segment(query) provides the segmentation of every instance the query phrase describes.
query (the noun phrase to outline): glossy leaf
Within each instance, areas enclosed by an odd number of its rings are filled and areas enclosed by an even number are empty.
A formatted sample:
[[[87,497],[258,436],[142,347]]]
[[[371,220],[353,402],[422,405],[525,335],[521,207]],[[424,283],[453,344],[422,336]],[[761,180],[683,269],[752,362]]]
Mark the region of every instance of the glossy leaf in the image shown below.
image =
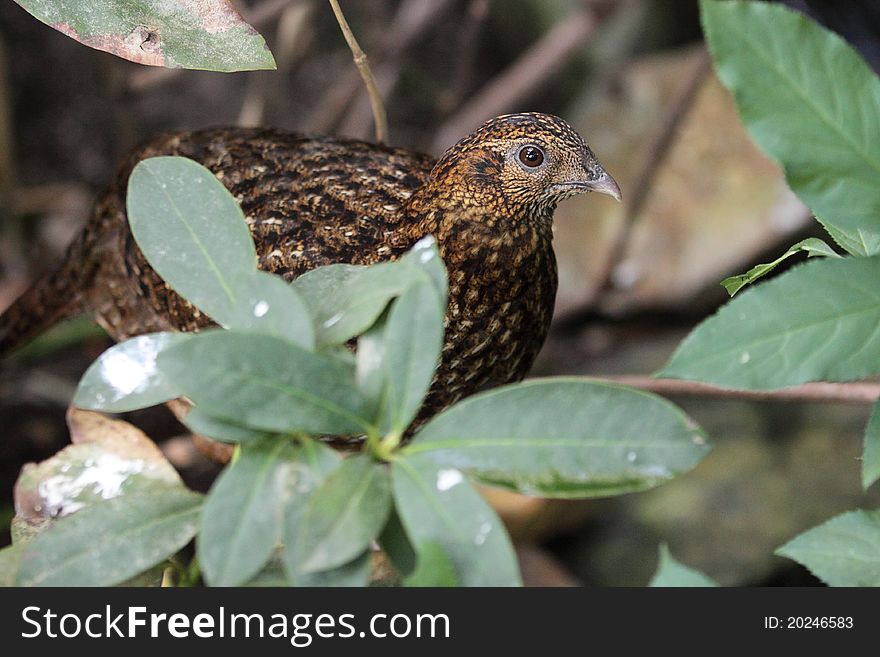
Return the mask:
[[[858,510],[840,515],[798,536],[777,551],[779,555],[787,557],[799,562],[830,586],[880,586],[880,510]]]
[[[463,586],[520,586],[521,580],[515,555],[503,525],[495,513],[474,489],[459,470],[438,465],[420,456],[397,458],[391,466],[394,498],[398,514],[410,540],[418,553],[422,553],[424,545],[429,543],[439,546],[451,560],[458,583]]]
[[[207,583],[216,586],[237,586],[251,579],[269,559],[282,536],[284,510],[287,500],[296,484],[297,449],[288,438],[272,438],[244,444],[237,460],[224,470],[213,485],[203,507],[197,544],[199,560]]]
[[[262,37],[243,19],[229,0],[78,0],[74,2],[60,2],[56,0],[15,0],[25,9],[45,24],[86,45],[146,65],[219,71],[236,71],[275,68],[275,62]]]
[[[779,264],[791,256],[802,251],[807,253],[808,257],[822,256],[831,257],[842,257],[822,240],[815,238],[807,238],[789,248],[783,255],[770,263],[757,265],[744,274],[729,277],[721,281],[721,285],[725,288],[731,297],[744,287],[764,276],[771,271]]]
[[[179,344],[190,338],[191,334],[168,332],[146,334],[132,338],[109,348],[95,361],[91,364],[81,379],[72,403],[79,408],[119,413],[156,405],[180,396],[180,392],[174,381],[165,377],[157,367],[158,354],[163,350]]]
[[[430,235],[419,240],[401,259],[414,264],[425,272],[433,283],[438,294],[437,299],[440,304],[441,314],[445,314],[448,296],[448,278],[446,268],[441,257],[435,238]]]
[[[263,271],[253,271],[249,276],[245,276],[236,284],[236,303],[226,324],[228,328],[239,330],[251,330],[284,338],[308,350],[314,349],[315,341],[313,324],[308,308],[299,294],[294,290],[293,286],[280,277]]]
[[[313,493],[307,507],[305,536],[301,540],[302,558],[300,569],[306,572],[324,571],[343,565],[367,550],[386,522],[391,508],[390,484],[385,466],[376,462],[366,454],[359,454],[345,459],[339,467],[332,471]]]
[[[733,92],[742,120],[757,144],[783,167],[789,185],[820,220],[832,236],[845,250],[858,255],[871,255],[880,251],[880,119],[880,81],[863,59],[842,38],[803,15],[774,3],[700,0],[703,25],[720,80]]]
[[[880,268],[880,257],[860,258],[849,257],[840,259],[814,259],[736,297],[694,329],[682,343],[660,374],[667,377],[699,380],[727,387],[760,390],[772,390],[811,381],[841,381],[854,380],[880,373]]]
[[[862,468],[862,478],[863,488],[866,490],[880,478],[880,403],[875,403],[865,432]]]
[[[382,263],[368,267],[357,267],[349,265],[329,265],[308,272],[294,281],[294,287],[306,300],[315,319],[316,338],[319,345],[340,344],[363,332],[373,324],[393,298],[400,295],[413,284],[428,277],[425,272],[410,262],[399,261]]]
[[[210,415],[252,428],[281,433],[298,432],[341,435],[361,433],[368,424],[367,401],[355,386],[353,368],[331,357],[307,351],[285,340],[266,335],[232,331],[205,331],[195,338],[162,353],[159,358],[159,368],[180,386],[188,398]]]
[[[708,451],[702,432],[677,407],[655,395],[597,381],[559,377],[506,386],[470,397],[439,414],[420,431],[402,453],[429,459],[440,467],[463,469],[485,482],[529,494],[550,497],[584,497],[608,495],[650,488],[694,467]]]
[[[658,569],[651,581],[651,587],[716,587],[716,583],[702,573],[680,563],[672,557],[667,544],[661,544],[659,551]]]
[[[190,541],[195,534],[203,496],[178,488],[165,488],[141,494],[129,494],[87,507],[59,520],[27,544],[21,559],[17,582],[20,586],[111,586],[136,575],[175,553]]]

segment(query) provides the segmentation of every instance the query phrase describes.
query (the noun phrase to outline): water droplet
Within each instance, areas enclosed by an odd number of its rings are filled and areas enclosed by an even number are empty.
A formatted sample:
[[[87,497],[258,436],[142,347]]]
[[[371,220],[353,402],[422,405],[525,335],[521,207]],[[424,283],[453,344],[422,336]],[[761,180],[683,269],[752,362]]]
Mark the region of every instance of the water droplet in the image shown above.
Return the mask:
[[[626,458],[628,462],[633,463],[637,460],[637,455],[635,451],[631,451],[627,453]]]
[[[482,545],[486,542],[487,538],[493,528],[490,522],[485,522],[480,525],[478,532],[474,539],[474,544],[478,546]]]
[[[458,470],[452,469],[446,469],[438,471],[437,478],[436,487],[438,491],[444,492],[460,484],[463,480],[463,475]]]
[[[269,305],[266,301],[262,300],[254,305],[253,313],[254,317],[259,318],[265,316],[269,309]]]
[[[740,355],[739,359],[739,363],[742,364],[747,364],[750,360],[750,356],[749,352],[745,351]]]
[[[323,324],[324,328],[329,328],[333,326],[339,322],[343,317],[343,313],[339,313],[326,320]]]

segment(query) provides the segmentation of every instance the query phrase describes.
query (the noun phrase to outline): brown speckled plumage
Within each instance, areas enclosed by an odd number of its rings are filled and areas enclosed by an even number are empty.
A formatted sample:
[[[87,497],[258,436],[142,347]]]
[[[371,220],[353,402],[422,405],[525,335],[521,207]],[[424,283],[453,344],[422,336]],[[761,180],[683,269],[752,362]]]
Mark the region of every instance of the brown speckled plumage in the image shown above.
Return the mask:
[[[398,257],[423,236],[434,234],[449,274],[450,295],[442,360],[421,417],[425,417],[471,392],[523,378],[547,335],[557,286],[556,264],[552,248],[552,215],[559,199],[591,189],[620,197],[615,183],[604,171],[580,136],[560,118],[542,114],[516,114],[495,118],[448,150],[436,163],[430,156],[368,143],[325,137],[307,137],[272,130],[225,128],[158,137],[130,155],[121,167],[116,182],[97,204],[94,214],[58,270],[38,283],[0,318],[0,354],[17,346],[62,317],[89,308],[116,340],[159,329],[195,330],[211,322],[169,288],[146,263],[126,226],[123,191],[135,162],[156,155],[183,155],[210,168],[240,202],[255,240],[261,268],[292,279],[317,266],[338,262],[369,264]],[[538,147],[542,162],[535,166],[521,158],[526,147]]]

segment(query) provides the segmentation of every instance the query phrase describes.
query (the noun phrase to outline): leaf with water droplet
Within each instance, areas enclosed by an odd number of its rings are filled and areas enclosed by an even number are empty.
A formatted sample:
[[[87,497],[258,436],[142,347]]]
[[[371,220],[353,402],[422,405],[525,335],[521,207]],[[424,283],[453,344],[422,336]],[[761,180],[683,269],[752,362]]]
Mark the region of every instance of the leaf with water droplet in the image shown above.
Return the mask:
[[[315,339],[313,324],[308,307],[293,286],[280,277],[263,271],[253,271],[250,275],[242,277],[236,286],[236,305],[227,318],[226,327],[237,330],[251,330],[284,338],[308,350],[314,349]]]
[[[439,546],[450,561],[458,583],[463,586],[520,586],[521,580],[517,563],[509,538],[499,518],[464,477],[451,484],[451,475],[438,465],[421,456],[397,458],[391,465],[393,493],[397,512],[409,538],[417,553],[422,554],[427,543]]]
[[[164,350],[179,344],[190,338],[191,334],[168,332],[161,332],[142,335],[125,341],[108,349],[92,363],[80,380],[72,404],[80,408],[113,412],[125,412],[151,406],[176,398],[181,394],[174,381],[164,376],[157,366],[158,355]]]
[[[698,325],[681,344],[659,375],[665,377],[698,380],[724,387],[754,390],[774,390],[811,381],[850,381],[880,374],[880,286],[880,256],[812,259],[732,299],[715,314]]]
[[[424,426],[401,452],[431,460],[441,467],[441,474],[450,468],[464,470],[484,482],[527,494],[551,497],[585,497],[611,495],[650,488],[694,467],[708,451],[702,432],[679,408],[658,396],[617,385],[592,380],[560,377],[510,385],[472,396],[441,413]]]

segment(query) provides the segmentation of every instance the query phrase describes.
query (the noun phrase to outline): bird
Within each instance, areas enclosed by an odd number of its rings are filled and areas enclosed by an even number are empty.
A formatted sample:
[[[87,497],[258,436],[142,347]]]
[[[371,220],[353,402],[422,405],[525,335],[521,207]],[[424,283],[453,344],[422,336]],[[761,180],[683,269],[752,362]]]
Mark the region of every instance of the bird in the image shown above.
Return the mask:
[[[558,202],[576,194],[598,192],[620,199],[620,188],[581,136],[564,119],[544,113],[529,112],[502,115],[488,121],[436,158],[424,154],[364,141],[327,136],[312,136],[266,128],[216,128],[160,135],[139,146],[121,161],[115,180],[96,203],[90,217],[56,269],[39,280],[0,316],[0,356],[19,347],[62,319],[88,310],[115,341],[155,331],[196,331],[214,325],[211,320],[164,283],[142,255],[127,225],[124,194],[131,170],[140,160],[159,155],[185,156],[205,166],[225,185],[241,206],[256,246],[259,267],[290,281],[319,266],[340,263],[367,265],[399,258],[419,240],[432,234],[448,272],[449,294],[441,358],[416,422],[422,422],[467,395],[525,378],[547,336],[552,317],[558,280],[553,245],[552,218]]]

